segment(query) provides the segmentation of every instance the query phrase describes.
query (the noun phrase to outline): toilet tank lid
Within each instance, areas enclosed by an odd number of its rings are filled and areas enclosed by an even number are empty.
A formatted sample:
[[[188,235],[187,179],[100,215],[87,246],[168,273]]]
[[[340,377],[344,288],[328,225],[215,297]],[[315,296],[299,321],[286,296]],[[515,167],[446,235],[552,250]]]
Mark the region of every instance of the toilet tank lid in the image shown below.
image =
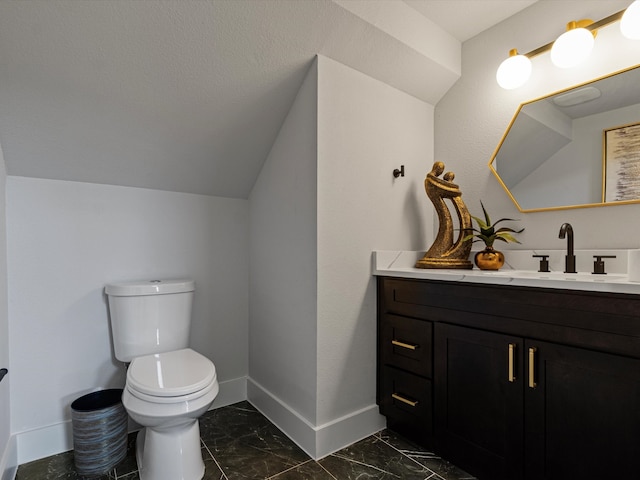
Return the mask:
[[[186,279],[175,279],[173,280],[154,280],[114,283],[105,286],[105,294],[112,296],[139,296],[163,294],[169,294],[191,292],[195,290],[195,281]]]

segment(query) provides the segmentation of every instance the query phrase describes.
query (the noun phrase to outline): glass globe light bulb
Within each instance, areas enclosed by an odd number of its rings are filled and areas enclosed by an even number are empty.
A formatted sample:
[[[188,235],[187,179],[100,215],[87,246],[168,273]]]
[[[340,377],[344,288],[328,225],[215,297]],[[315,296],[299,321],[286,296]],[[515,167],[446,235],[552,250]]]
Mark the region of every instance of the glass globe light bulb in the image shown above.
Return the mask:
[[[524,55],[518,54],[516,49],[510,50],[510,56],[501,63],[496,73],[496,79],[498,84],[503,88],[509,90],[517,88],[527,82],[531,74],[532,66],[530,59]]]
[[[640,0],[636,0],[627,8],[620,21],[620,28],[622,35],[629,39],[636,40],[640,39]]]
[[[594,38],[592,33],[588,30],[584,28],[575,28],[575,22],[571,22],[567,25],[568,31],[561,35],[554,43],[551,50],[551,60],[554,65],[561,68],[569,68],[578,65],[588,58],[594,45]]]

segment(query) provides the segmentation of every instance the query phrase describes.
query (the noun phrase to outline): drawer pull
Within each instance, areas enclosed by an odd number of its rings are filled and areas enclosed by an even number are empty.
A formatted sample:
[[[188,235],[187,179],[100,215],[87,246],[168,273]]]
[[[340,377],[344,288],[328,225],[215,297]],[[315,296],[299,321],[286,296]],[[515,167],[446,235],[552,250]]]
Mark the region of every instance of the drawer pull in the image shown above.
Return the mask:
[[[535,358],[537,350],[537,347],[530,347],[529,350],[529,388],[536,389],[537,385],[535,381]]]
[[[393,339],[391,343],[395,346],[396,346],[412,350],[416,350],[419,346],[418,344],[410,344]]]
[[[508,347],[508,381],[513,384],[516,380],[514,369],[514,365],[515,359],[514,359],[516,347],[516,344],[510,343]]]
[[[392,396],[392,398],[408,405],[412,407],[414,407],[418,404],[418,400],[411,400],[404,397],[398,394],[394,393],[390,396]]]

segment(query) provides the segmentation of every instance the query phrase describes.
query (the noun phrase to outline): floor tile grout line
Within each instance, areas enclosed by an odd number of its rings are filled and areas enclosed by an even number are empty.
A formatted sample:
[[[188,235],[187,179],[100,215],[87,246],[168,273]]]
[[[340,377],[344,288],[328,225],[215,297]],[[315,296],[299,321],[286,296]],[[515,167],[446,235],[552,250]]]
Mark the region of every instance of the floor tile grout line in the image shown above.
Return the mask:
[[[380,440],[391,447],[396,450],[402,455],[406,457],[415,463],[425,468],[429,471],[434,474],[428,478],[428,480],[434,478],[433,475],[435,475],[436,480],[448,480],[442,476],[438,473],[432,470],[401,450],[390,443],[383,439],[381,435],[379,436],[376,435]],[[460,480],[477,480],[476,477],[471,476],[469,477],[460,478]],[[431,458],[437,458],[443,461],[442,457],[436,455]],[[425,451],[425,453],[429,453],[433,454],[435,452]]]
[[[381,441],[395,450],[399,453],[404,457],[410,460],[416,464],[426,469],[427,469],[427,471],[439,476],[438,474],[426,466],[416,460],[410,456],[406,454],[401,450],[385,440],[380,436],[379,437],[380,441]],[[433,475],[429,476],[431,477],[426,477],[429,479],[433,477]]]
[[[351,458],[339,455],[338,455],[334,453],[332,456],[348,462],[350,462],[363,466],[371,468],[383,473],[391,475],[395,477],[398,477],[392,473],[375,466],[362,462],[355,460]]]
[[[135,474],[138,473],[138,470],[134,470],[136,471],[133,471],[121,476],[117,476],[116,479],[117,480],[125,480],[130,477],[131,477]]]
[[[441,476],[434,472],[433,474],[428,477],[425,478],[425,480],[443,480]]]
[[[279,476],[283,474],[298,468],[310,462],[313,462],[313,458],[292,466],[282,471],[270,476],[265,478],[265,480],[268,480],[275,479]]]
[[[316,465],[317,464],[326,472],[335,480],[338,480],[337,477],[336,477],[326,468],[318,461],[316,461]]]
[[[207,451],[211,457],[222,474],[224,480],[228,480],[228,477],[215,457],[204,440],[203,441],[201,437],[201,441],[204,447]]]
[[[264,480],[277,480],[277,477],[300,467],[309,463],[314,463],[327,473],[333,480],[339,480],[328,470],[319,462],[316,460],[310,459],[297,465],[291,467],[268,478]]]
[[[270,455],[285,461],[290,460],[291,460],[291,458],[287,456],[280,453],[275,453],[267,448],[262,448],[255,446],[248,446],[252,449],[259,452]],[[305,460],[305,462],[307,461],[309,460]]]

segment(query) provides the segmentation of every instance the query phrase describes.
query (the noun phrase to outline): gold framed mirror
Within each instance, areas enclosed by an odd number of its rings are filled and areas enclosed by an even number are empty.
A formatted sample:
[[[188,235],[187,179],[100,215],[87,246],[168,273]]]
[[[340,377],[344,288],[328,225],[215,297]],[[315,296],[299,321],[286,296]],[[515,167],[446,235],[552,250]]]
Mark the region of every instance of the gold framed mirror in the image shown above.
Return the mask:
[[[636,203],[640,203],[640,64],[627,69],[542,97],[524,103],[519,106],[489,162],[490,169],[520,211],[529,212]]]

